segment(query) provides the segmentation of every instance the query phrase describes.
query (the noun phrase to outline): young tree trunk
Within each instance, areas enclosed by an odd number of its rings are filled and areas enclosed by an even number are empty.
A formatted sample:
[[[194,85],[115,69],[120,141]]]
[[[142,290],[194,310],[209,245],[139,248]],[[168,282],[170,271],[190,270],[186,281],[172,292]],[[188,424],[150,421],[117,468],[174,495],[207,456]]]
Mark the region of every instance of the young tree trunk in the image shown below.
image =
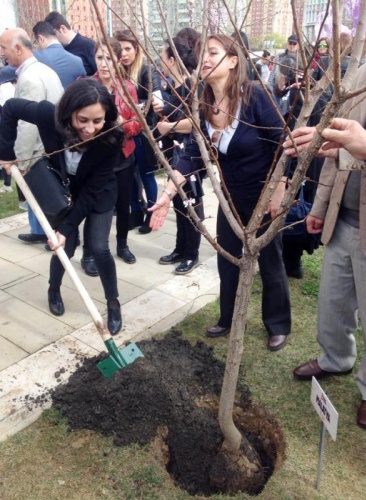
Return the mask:
[[[248,307],[254,279],[257,256],[254,256],[244,251],[239,268],[239,280],[229,341],[225,373],[221,392],[219,410],[219,423],[224,435],[223,449],[236,451],[241,447],[242,436],[236,427],[233,421],[233,410],[234,406],[240,366],[243,353],[243,347],[244,333],[246,328]]]

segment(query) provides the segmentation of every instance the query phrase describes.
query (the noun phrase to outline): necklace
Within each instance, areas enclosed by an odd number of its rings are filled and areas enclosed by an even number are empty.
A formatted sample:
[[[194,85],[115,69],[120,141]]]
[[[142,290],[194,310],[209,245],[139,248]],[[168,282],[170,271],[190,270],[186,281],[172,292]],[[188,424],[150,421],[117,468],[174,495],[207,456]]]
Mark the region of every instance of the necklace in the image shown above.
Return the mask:
[[[222,102],[226,96],[225,94],[222,99],[217,103],[215,102],[213,106],[213,113],[214,115],[218,115],[220,112],[221,111],[219,107]]]

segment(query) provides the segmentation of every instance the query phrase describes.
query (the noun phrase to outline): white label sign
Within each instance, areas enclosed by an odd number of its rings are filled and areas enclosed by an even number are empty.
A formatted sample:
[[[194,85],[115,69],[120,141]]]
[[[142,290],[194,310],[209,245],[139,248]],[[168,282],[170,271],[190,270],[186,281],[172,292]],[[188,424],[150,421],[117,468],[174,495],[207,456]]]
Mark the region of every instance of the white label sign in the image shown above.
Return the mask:
[[[338,413],[335,409],[331,403],[329,399],[315,378],[316,377],[312,377],[311,396],[311,401],[319,416],[323,422],[326,428],[334,441],[336,440],[338,421]]]

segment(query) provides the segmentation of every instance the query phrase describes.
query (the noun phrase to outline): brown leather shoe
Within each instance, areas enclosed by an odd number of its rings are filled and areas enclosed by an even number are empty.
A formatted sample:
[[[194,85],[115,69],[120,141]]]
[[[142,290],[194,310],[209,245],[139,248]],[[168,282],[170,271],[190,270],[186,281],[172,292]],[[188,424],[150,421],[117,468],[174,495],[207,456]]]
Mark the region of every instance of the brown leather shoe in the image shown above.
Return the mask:
[[[330,372],[322,369],[319,365],[317,360],[313,360],[308,362],[301,365],[294,369],[293,374],[295,378],[302,380],[311,380],[313,376],[317,379],[321,379],[328,376],[335,375],[345,375],[351,373],[353,369],[343,372]],[[366,417],[366,411],[365,413],[365,419]]]
[[[287,342],[287,336],[285,335],[275,335],[273,336],[269,336],[267,344],[267,348],[271,351],[275,351],[279,350],[285,346]]]
[[[366,428],[366,400],[362,400],[362,401],[358,409],[357,416],[357,425],[358,425],[363,428]]]
[[[217,324],[207,329],[206,334],[207,337],[212,338],[217,338],[222,337],[228,335],[230,331],[230,327],[222,327]]]

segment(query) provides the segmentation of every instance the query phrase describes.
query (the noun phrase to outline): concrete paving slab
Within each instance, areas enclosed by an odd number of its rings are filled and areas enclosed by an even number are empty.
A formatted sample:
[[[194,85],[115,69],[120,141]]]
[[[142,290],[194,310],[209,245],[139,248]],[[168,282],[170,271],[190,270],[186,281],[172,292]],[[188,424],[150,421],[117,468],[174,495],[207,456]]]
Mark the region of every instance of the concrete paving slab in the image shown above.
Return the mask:
[[[213,262],[207,261],[204,262],[190,273],[182,276],[176,275],[170,280],[162,284],[156,285],[155,290],[160,291],[169,296],[174,297],[185,302],[189,302],[194,301],[197,297],[205,294],[219,283],[218,275],[211,271],[215,270],[216,262],[216,258],[212,257]]]
[[[4,291],[3,292],[0,288],[0,303],[4,301],[9,299],[10,296]]]
[[[29,356],[29,352],[22,349],[1,335],[0,336],[0,350],[1,354],[0,361],[0,372],[6,368],[13,365],[18,362],[22,359]],[[7,322],[3,322],[3,320],[0,320],[1,331],[3,331],[4,327]]]
[[[61,323],[68,327],[75,329],[79,328],[90,321],[90,316],[78,292],[74,289],[63,285],[61,291],[65,307],[65,314],[61,317],[56,317],[51,314],[48,308],[47,295],[48,284],[46,278],[42,276],[36,276],[30,280],[18,284],[8,288],[7,292],[40,312],[49,318],[56,322],[55,327],[58,331],[57,325]],[[96,307],[103,313],[106,307],[105,300],[102,303],[94,299]]]
[[[17,239],[16,235],[18,234],[18,230],[15,234],[14,232],[15,237],[10,237],[8,233],[0,235],[0,258],[16,264],[21,264],[23,261],[32,257],[37,257],[44,252],[44,247],[40,244],[30,244],[24,243]]]
[[[1,326],[1,335],[2,337],[29,354],[33,353],[39,350],[62,337],[72,332],[74,328],[57,319],[49,314],[44,313],[21,300],[14,298],[1,304],[2,313]],[[1,363],[4,364],[4,356],[1,352]]]
[[[17,265],[4,259],[5,258],[0,258],[0,287],[4,288],[9,286],[24,278],[29,278],[35,275],[33,272],[25,267]]]

